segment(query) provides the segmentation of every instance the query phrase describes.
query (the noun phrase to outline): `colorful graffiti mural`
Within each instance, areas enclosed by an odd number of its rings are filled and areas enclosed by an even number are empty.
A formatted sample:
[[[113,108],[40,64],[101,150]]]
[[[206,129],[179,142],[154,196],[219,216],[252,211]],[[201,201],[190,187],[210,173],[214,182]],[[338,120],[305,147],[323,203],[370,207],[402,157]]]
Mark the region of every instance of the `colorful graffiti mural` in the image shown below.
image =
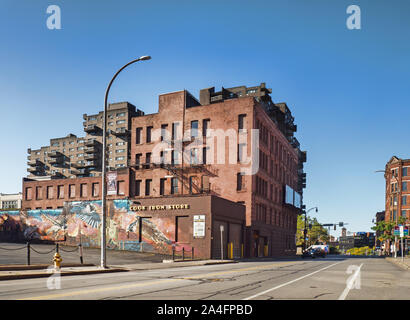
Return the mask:
[[[65,223],[63,214],[61,209],[59,210],[43,210],[17,211],[0,211],[0,241],[26,241],[41,240],[60,241],[64,240],[64,229]]]
[[[64,241],[68,245],[76,245],[80,243],[87,247],[100,247],[101,232],[101,201],[79,201],[75,202],[67,202],[63,209],[51,210],[7,211],[0,212],[0,231],[6,231],[0,233],[0,241],[22,241],[35,240]],[[136,212],[130,210],[131,200],[113,200],[107,202],[107,248],[112,249],[164,253],[171,254],[175,230],[175,225],[171,217],[154,217],[148,218],[142,217]]]
[[[169,231],[170,229],[162,219],[145,219],[129,209],[131,203],[127,200],[114,200],[107,203],[108,210],[107,219],[107,247],[111,249],[169,253],[172,249]],[[86,202],[74,202],[66,203],[64,211],[67,217],[67,228],[66,239],[68,243],[79,243],[79,240],[85,246],[98,247],[100,243],[101,225],[101,201],[88,201]]]

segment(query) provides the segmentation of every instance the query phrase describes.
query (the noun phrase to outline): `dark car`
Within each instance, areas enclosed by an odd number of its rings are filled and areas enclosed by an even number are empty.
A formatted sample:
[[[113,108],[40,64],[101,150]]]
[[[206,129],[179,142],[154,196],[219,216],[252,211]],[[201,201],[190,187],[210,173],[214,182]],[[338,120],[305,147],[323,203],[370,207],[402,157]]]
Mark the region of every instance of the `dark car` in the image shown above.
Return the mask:
[[[317,250],[312,248],[310,248],[303,251],[302,256],[302,258],[315,258],[317,255]]]

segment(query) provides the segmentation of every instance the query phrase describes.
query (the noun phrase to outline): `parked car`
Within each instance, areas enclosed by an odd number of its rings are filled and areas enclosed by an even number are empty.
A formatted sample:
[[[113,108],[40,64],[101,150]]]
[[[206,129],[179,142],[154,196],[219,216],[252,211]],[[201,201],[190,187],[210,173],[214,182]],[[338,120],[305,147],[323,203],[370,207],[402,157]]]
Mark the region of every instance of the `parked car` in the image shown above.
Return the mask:
[[[323,247],[325,246],[311,246],[305,250],[302,254],[302,258],[306,258],[307,257],[311,258],[320,257],[326,257],[327,253],[326,248]]]

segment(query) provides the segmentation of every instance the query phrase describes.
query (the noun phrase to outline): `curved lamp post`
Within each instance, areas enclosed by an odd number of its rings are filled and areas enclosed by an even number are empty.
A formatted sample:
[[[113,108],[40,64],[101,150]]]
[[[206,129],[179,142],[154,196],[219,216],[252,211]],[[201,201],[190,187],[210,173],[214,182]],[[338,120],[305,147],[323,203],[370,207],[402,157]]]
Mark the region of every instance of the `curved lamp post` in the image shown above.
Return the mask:
[[[113,77],[110,82],[107,88],[105,93],[104,108],[103,133],[103,144],[102,167],[102,217],[101,240],[101,267],[106,269],[106,207],[106,155],[107,157],[106,148],[106,138],[107,116],[108,102],[107,102],[110,89],[114,80],[115,80],[119,73],[127,67],[132,64],[139,61],[149,60],[152,58],[149,56],[141,56],[141,57],[130,62],[125,65],[118,70]]]

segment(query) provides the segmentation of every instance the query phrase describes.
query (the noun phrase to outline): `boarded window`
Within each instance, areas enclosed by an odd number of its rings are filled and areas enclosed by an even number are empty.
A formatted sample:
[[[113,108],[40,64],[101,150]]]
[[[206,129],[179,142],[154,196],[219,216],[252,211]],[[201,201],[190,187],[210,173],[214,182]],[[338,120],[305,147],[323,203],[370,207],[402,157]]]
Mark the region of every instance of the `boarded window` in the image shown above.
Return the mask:
[[[36,200],[41,200],[42,198],[42,187],[38,186],[36,188]]]
[[[70,198],[74,198],[75,196],[75,185],[73,184],[71,185],[69,185],[69,196]]]
[[[57,193],[58,199],[63,199],[64,197],[64,187],[63,185],[59,185],[58,188]]]
[[[123,181],[118,181],[118,195],[125,195],[125,182]]]
[[[81,184],[80,187],[80,197],[87,197],[87,184]]]
[[[99,183],[93,183],[92,186],[92,196],[95,197],[99,196]]]
[[[52,199],[53,197],[53,187],[51,186],[47,186],[47,199]]]
[[[27,187],[26,189],[25,196],[26,200],[32,200],[32,189],[31,187]]]

